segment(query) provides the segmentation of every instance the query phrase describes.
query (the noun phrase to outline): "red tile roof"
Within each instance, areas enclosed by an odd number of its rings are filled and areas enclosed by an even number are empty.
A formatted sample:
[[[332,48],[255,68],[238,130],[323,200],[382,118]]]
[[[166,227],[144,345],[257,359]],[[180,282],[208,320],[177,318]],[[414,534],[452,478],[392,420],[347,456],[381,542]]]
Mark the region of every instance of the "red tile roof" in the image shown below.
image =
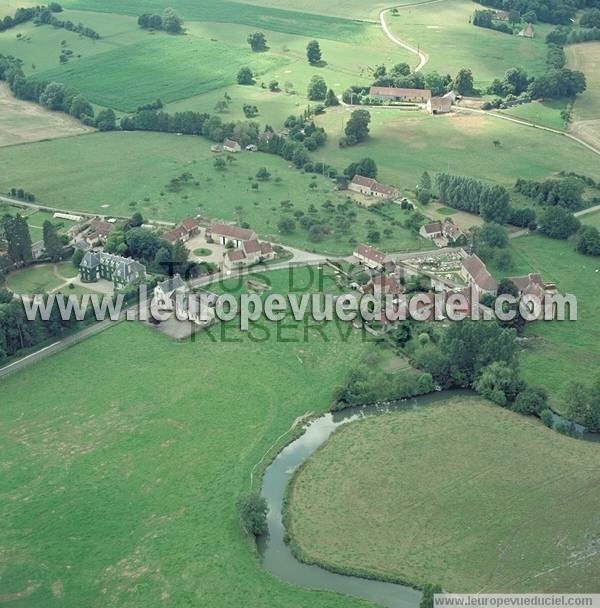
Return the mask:
[[[384,264],[386,256],[383,252],[377,250],[367,245],[358,245],[356,252],[357,256],[361,256],[371,260],[379,264]]]

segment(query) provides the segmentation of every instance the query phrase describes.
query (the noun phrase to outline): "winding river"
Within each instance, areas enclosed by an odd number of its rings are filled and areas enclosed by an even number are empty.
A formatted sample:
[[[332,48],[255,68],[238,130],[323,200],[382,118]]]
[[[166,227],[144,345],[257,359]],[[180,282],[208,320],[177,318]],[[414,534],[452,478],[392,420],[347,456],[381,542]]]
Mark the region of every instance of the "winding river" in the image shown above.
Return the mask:
[[[282,520],[282,510],[285,493],[294,471],[308,459],[331,435],[340,426],[365,417],[384,414],[394,410],[411,409],[437,403],[454,396],[474,395],[471,391],[455,390],[442,392],[380,406],[375,405],[349,408],[339,412],[324,414],[308,423],[304,434],[285,447],[265,471],[261,493],[266,500],[269,508],[268,519],[268,535],[258,539],[257,543],[264,567],[279,578],[305,588],[327,590],[365,599],[388,608],[417,608],[422,592],[407,586],[334,573],[315,565],[304,564],[296,559],[288,545],[284,542],[285,530]],[[578,432],[584,430],[578,424]],[[598,440],[597,434],[593,439]]]

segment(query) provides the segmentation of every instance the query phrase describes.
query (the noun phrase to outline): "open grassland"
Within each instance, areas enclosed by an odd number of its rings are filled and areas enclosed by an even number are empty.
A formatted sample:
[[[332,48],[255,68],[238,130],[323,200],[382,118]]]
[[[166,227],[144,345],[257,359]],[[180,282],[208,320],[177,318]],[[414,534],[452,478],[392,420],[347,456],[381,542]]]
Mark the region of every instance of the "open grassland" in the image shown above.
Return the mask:
[[[432,173],[443,171],[480,178],[513,187],[516,178],[541,179],[563,170],[581,173],[600,179],[600,166],[597,156],[583,147],[559,135],[530,128],[489,116],[454,113],[450,115],[434,117],[421,112],[379,108],[370,110],[372,119],[370,136],[367,142],[350,148],[340,149],[337,144],[343,132],[342,127],[351,114],[348,108],[337,108],[318,118],[319,125],[324,126],[329,135],[328,144],[318,155],[339,168],[368,155],[378,163],[380,180],[406,188],[414,188],[422,171],[427,170]],[[552,154],[541,154],[542,150],[552,150]],[[494,146],[494,140],[498,140],[501,146]]]
[[[211,0],[175,0],[169,4],[186,20],[244,24],[256,28],[303,35],[309,37],[326,38],[336,40],[359,39],[365,27],[362,23],[348,19],[269,7],[262,7],[226,0],[215,2]],[[71,8],[138,16],[143,13],[154,12],[162,13],[166,4],[160,0],[69,0],[64,4]]]
[[[600,566],[597,544],[600,522],[597,516],[597,489],[600,478],[600,446],[563,437],[534,421],[473,398],[460,398],[446,404],[370,418],[344,426],[305,464],[293,481],[289,508],[292,538],[305,558],[334,568],[423,584],[436,581],[448,592],[599,592]]]
[[[367,19],[377,20],[379,11],[390,6],[390,3],[379,0],[338,0],[334,2],[325,3],[320,0],[241,0],[242,2],[258,6],[282,8],[292,10],[325,15],[331,15],[344,18]]]
[[[447,0],[445,1],[400,8],[397,16],[389,14],[385,17],[389,27],[397,37],[419,48],[430,58],[424,72],[436,70],[443,74],[448,73],[454,76],[458,70],[464,67],[472,69],[476,87],[485,87],[495,78],[502,78],[506,70],[512,67],[524,67],[531,76],[541,73],[545,70],[546,48],[544,38],[547,26],[536,24],[536,38],[529,39],[513,36],[474,26],[468,20],[479,6],[468,0]]]
[[[578,95],[573,108],[573,115],[574,121],[571,127],[573,133],[600,149],[600,42],[591,42],[575,45],[567,45],[566,50],[569,67],[582,71],[586,74],[587,88],[582,94]]]
[[[204,138],[153,133],[118,132],[104,134],[98,133],[70,139],[67,146],[56,140],[0,150],[0,161],[6,169],[0,177],[0,191],[20,183],[43,203],[60,208],[126,216],[138,210],[147,218],[176,221],[198,213],[213,218],[246,221],[261,235],[295,246],[336,254],[350,254],[353,248],[350,239],[365,241],[369,227],[366,222],[375,221],[374,228],[382,232],[380,246],[388,250],[397,250],[428,246],[427,242],[414,233],[400,226],[394,226],[362,207],[352,204],[351,208],[357,212],[348,232],[342,235],[334,233],[317,243],[308,242],[306,231],[298,225],[294,232],[284,237],[278,234],[277,223],[284,213],[281,201],[291,201],[289,215],[298,210],[308,214],[310,205],[316,206],[318,217],[327,218],[322,206],[329,199],[335,206],[347,200],[345,193],[338,192],[330,180],[298,171],[276,156],[259,153],[243,153],[236,156],[223,172],[213,168],[214,154],[210,152],[210,144]],[[187,172],[194,177],[178,192],[170,192],[167,187],[170,181]],[[259,168],[265,166],[273,176],[266,182],[259,182],[258,189],[254,191],[252,184]],[[409,216],[397,205],[388,205],[388,213],[398,221],[403,222]],[[382,230],[392,228],[392,234],[386,237]]]
[[[6,284],[9,289],[15,293],[20,294],[41,294],[49,292],[57,288],[68,280],[77,276],[77,270],[70,261],[57,264],[48,264],[32,266],[12,273],[7,277]]]
[[[15,144],[46,139],[64,137],[85,133],[91,130],[75,119],[64,114],[51,112],[36,104],[19,100],[13,97],[5,83],[0,83],[0,147]]]
[[[233,47],[220,43],[188,36],[171,36],[159,33],[141,42],[86,58],[67,66],[41,73],[39,77],[46,80],[62,82],[77,89],[95,103],[124,111],[133,111],[137,106],[158,98],[168,102],[192,96],[235,83],[239,67],[247,64],[257,76],[284,63],[286,59],[269,53],[253,53],[249,48]]]
[[[536,101],[504,110],[496,111],[500,114],[504,114],[544,126],[560,130],[566,130],[566,125],[560,114],[562,110],[566,109],[568,104],[565,100],[552,100],[543,102]]]
[[[0,535],[3,552],[0,567],[3,594],[23,593],[22,604],[32,608],[99,606],[104,608],[202,605],[210,608],[284,606],[327,608],[364,606],[356,600],[327,593],[309,592],[279,581],[261,567],[252,542],[242,531],[234,505],[237,495],[248,488],[250,471],[268,449],[299,415],[328,408],[333,388],[341,382],[364,348],[356,334],[343,344],[333,323],[322,327],[329,343],[311,329],[309,342],[282,342],[273,324],[257,331],[258,343],[228,324],[224,340],[220,336],[221,326],[199,335],[194,342],[177,343],[143,325],[123,323],[2,382],[0,422],[2,464]],[[303,339],[304,329],[281,329],[283,337]]]
[[[0,33],[0,53],[17,57],[23,60],[23,69],[27,75],[35,75],[61,66],[59,59],[62,49],[72,50],[73,54],[68,63],[62,66],[64,68],[72,67],[82,60],[91,56],[127,46],[148,39],[149,34],[137,26],[136,19],[128,16],[65,10],[61,15],[61,19],[69,19],[76,23],[81,22],[99,32],[102,39],[96,40],[81,36],[74,32],[49,26],[35,26],[31,21]],[[130,83],[130,88],[135,85]],[[18,33],[21,37],[17,38]]]
[[[577,297],[578,321],[539,321],[529,326],[525,334],[529,339],[521,356],[521,368],[524,379],[535,386],[542,386],[549,391],[552,403],[559,410],[561,406],[560,396],[569,380],[577,380],[587,382],[596,375],[600,364],[600,313],[598,309],[600,298],[600,263],[597,258],[582,255],[574,252],[574,244],[531,235],[512,240],[509,246],[517,267],[508,274],[514,276],[536,271],[541,273],[545,281],[557,283],[560,293],[571,293]],[[506,276],[506,272],[496,272],[497,277]]]

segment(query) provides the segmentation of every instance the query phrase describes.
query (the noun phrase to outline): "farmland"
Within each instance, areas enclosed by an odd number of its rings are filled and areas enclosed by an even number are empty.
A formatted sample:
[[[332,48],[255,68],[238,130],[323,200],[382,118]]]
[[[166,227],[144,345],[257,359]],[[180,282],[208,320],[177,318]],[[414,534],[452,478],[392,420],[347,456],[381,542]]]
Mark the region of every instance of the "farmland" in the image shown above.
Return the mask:
[[[277,223],[283,212],[282,201],[293,210],[308,212],[311,204],[323,215],[322,206],[329,199],[335,204],[343,203],[347,196],[336,191],[330,180],[291,169],[285,161],[275,156],[258,153],[239,154],[222,172],[215,169],[209,143],[202,138],[139,132],[131,133],[102,133],[71,139],[67,145],[60,140],[7,149],[0,157],[8,172],[0,177],[0,189],[6,190],[15,183],[23,184],[46,204],[68,209],[127,216],[138,210],[149,218],[176,221],[197,213],[214,218],[247,221],[260,235],[278,237]],[[428,245],[420,237],[401,226],[391,226],[392,234],[387,238],[382,232],[388,225],[378,216],[361,207],[354,206],[357,216],[350,229],[341,239],[334,234],[318,243],[308,243],[306,232],[299,227],[283,239],[287,244],[337,254],[349,254],[352,250],[351,238],[365,240],[368,229],[367,222],[371,219],[382,234],[381,246],[395,251]],[[170,192],[167,187],[170,181],[188,171],[193,178],[178,192]],[[272,177],[268,182],[260,182],[256,190],[252,188],[253,179],[262,166],[267,167]],[[389,205],[389,212],[396,220],[403,221],[408,216],[396,205]],[[32,173],[25,159],[49,170]],[[6,175],[11,175],[11,181],[2,182]],[[44,164],[50,158],[52,165]],[[87,181],[79,179],[85,174]]]
[[[362,605],[342,596],[305,591],[278,581],[262,569],[250,539],[241,531],[234,505],[237,495],[248,487],[250,469],[298,415],[327,409],[332,391],[364,350],[356,334],[343,344],[333,323],[322,327],[329,341],[309,329],[310,341],[303,342],[303,328],[283,327],[283,337],[300,339],[296,344],[276,339],[275,325],[255,330],[260,342],[228,325],[222,340],[219,326],[214,329],[216,341],[205,331],[193,342],[177,343],[141,325],[125,322],[3,382],[0,416],[2,462],[0,535],[3,539],[3,558],[0,565],[4,593],[24,593],[28,607],[132,606],[157,607],[167,602],[176,606],[199,602],[215,606],[286,606],[342,608]],[[127,367],[120,355],[127,343]],[[286,273],[279,273],[274,282],[285,281]],[[236,370],[236,383],[231,382],[231,370]]]
[[[587,82],[587,89],[577,99],[573,107],[574,120],[571,130],[578,135],[596,147],[600,147],[600,42],[591,42],[582,44],[570,45],[566,47],[569,67],[585,71]]]
[[[593,547],[600,523],[594,516],[600,459],[598,446],[559,436],[538,423],[474,398],[456,398],[442,405],[372,417],[343,427],[297,472],[291,487],[289,512],[292,538],[304,558],[338,569],[421,584],[432,582],[441,584],[444,590],[462,592],[507,592],[598,591],[600,565]],[[456,439],[467,432],[464,442]]]
[[[37,104],[17,100],[10,94],[8,89],[4,84],[0,84],[0,147],[15,144],[44,139],[83,134],[91,130],[75,120],[61,113],[52,113],[42,108]]]

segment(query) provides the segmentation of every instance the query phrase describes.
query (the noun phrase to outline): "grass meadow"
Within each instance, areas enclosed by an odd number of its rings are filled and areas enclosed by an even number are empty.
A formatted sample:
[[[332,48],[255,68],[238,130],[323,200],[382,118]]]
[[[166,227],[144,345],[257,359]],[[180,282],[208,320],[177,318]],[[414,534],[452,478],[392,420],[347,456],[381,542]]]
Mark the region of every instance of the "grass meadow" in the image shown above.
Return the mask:
[[[569,380],[590,381],[597,373],[600,363],[600,316],[597,304],[600,300],[600,285],[599,281],[600,263],[597,258],[582,255],[575,252],[573,243],[554,240],[539,235],[530,235],[511,240],[510,249],[515,261],[515,269],[508,274],[515,276],[535,271],[540,272],[545,281],[557,283],[560,293],[571,293],[577,297],[578,321],[540,321],[530,325],[526,332],[528,338],[521,356],[521,368],[524,379],[533,385],[545,387],[549,392],[553,405],[560,410],[562,393]],[[494,272],[498,277],[506,276],[506,272]]]
[[[253,339],[229,323],[198,334],[196,341],[176,342],[141,324],[123,323],[3,381],[0,414],[0,452],[2,461],[0,523],[3,551],[0,569],[4,594],[21,593],[21,602],[31,608],[98,606],[105,608],[199,605],[217,607],[243,606],[262,608],[266,605],[328,608],[364,606],[361,602],[333,594],[307,591],[279,581],[261,567],[252,539],[243,534],[234,505],[238,495],[249,488],[250,470],[299,415],[327,410],[333,392],[363,352],[364,346],[355,332],[343,343],[334,323],[322,327],[323,334],[308,328],[309,341],[303,341],[305,328],[287,324],[278,331],[274,325],[254,326]],[[288,274],[280,272],[274,282],[284,283]]]
[[[76,277],[78,272],[71,262],[69,261],[56,264],[48,264],[31,266],[25,269],[14,272],[8,275],[6,282],[6,286],[15,293],[20,294],[38,294],[47,293],[55,289],[64,283],[68,279]]]
[[[170,4],[185,20],[243,24],[257,28],[301,35],[308,37],[338,40],[359,39],[363,31],[364,24],[355,20],[323,15],[316,15],[295,10],[286,10],[270,7],[262,7],[226,0],[215,2],[211,0],[175,0]],[[155,12],[162,13],[166,5],[159,0],[67,0],[64,5],[71,8],[139,16],[145,12]]]
[[[523,120],[560,130],[566,130],[566,124],[560,115],[561,111],[567,108],[568,104],[565,100],[551,100],[542,102],[536,101],[504,110],[496,111],[500,114],[505,114]]]
[[[304,558],[336,568],[423,584],[437,582],[448,592],[598,592],[600,569],[594,541],[600,531],[596,512],[600,457],[597,445],[563,437],[534,421],[475,398],[453,398],[446,403],[412,411],[402,411],[358,421],[341,428],[296,474],[290,494],[289,512],[293,539]]]
[[[346,108],[337,108],[318,118],[319,124],[325,128],[329,136],[326,147],[316,155],[339,167],[366,156],[373,157],[379,168],[379,176],[382,180],[406,188],[414,188],[422,171],[427,170],[432,173],[442,171],[471,176],[512,187],[518,177],[530,179],[542,179],[563,170],[581,173],[600,179],[600,166],[595,155],[581,146],[556,134],[522,126],[489,116],[454,113],[450,115],[434,117],[420,112],[381,108],[371,108],[371,132],[368,141],[350,148],[340,149],[337,144],[351,112]],[[552,149],[553,154],[541,154],[545,149]],[[500,141],[500,146],[494,146],[494,140]]]
[[[544,42],[545,33],[551,28],[542,24],[536,24],[536,38],[527,39],[473,26],[469,21],[477,5],[467,0],[445,0],[447,1],[400,8],[397,16],[387,15],[388,26],[397,37],[419,48],[430,57],[424,71],[436,70],[443,74],[449,73],[453,76],[463,67],[471,68],[474,76],[475,86],[483,88],[490,84],[494,78],[502,78],[506,70],[513,67],[524,67],[531,76],[545,72],[546,46]]]
[[[373,220],[382,237],[380,246],[388,250],[401,250],[428,246],[427,241],[401,226],[394,226],[362,207],[351,205],[358,213],[348,233],[341,236],[334,233],[318,243],[309,243],[306,231],[298,226],[294,232],[284,237],[278,234],[277,222],[283,214],[282,201],[291,201],[289,214],[296,210],[308,213],[311,204],[316,207],[318,217],[327,217],[321,206],[329,199],[336,205],[346,201],[346,195],[336,190],[329,179],[298,171],[276,156],[259,153],[241,153],[221,172],[213,167],[214,155],[207,140],[198,137],[136,132],[116,132],[43,142],[0,150],[0,161],[7,170],[0,177],[0,189],[5,191],[14,184],[21,184],[44,203],[61,208],[99,213],[105,215],[129,216],[135,211],[141,211],[146,218],[176,221],[198,213],[212,218],[245,221],[262,236],[281,240],[289,245],[336,254],[350,254],[354,248],[349,239],[364,241],[370,228],[367,223]],[[169,181],[188,171],[194,176],[179,192],[170,192],[167,187]],[[263,166],[267,167],[273,177],[267,182],[260,182],[257,191],[251,187],[257,172]],[[388,213],[402,223],[408,216],[398,205],[388,205]],[[382,230],[392,228],[392,234],[387,238]]]

